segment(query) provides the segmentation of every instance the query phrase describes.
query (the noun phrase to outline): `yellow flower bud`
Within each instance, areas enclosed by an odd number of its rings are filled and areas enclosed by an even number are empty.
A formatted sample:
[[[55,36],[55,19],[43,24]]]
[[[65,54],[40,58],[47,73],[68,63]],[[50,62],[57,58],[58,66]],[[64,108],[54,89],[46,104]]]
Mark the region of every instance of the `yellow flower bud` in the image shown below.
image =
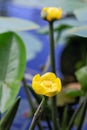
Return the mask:
[[[32,87],[34,91],[38,94],[43,95],[50,97],[54,96],[55,95],[61,91],[61,82],[60,78],[57,78],[55,74],[51,72],[47,72],[47,73],[41,76],[38,74],[35,75],[32,81]]]
[[[44,7],[41,12],[41,14],[42,18],[50,22],[51,21],[58,20],[62,18],[62,9],[61,8],[53,7]]]

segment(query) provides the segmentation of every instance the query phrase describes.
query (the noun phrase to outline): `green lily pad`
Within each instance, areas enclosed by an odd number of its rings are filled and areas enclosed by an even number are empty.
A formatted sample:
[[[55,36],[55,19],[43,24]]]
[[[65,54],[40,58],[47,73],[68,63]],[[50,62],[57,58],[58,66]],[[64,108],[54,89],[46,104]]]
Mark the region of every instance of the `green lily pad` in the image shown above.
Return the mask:
[[[74,10],[78,8],[85,7],[87,6],[87,3],[85,1],[79,0],[72,0],[74,1],[66,0],[49,0],[51,1],[38,0],[34,1],[30,0],[32,1],[28,0],[27,3],[23,0],[15,0],[14,3],[17,4],[25,6],[34,6],[35,8],[35,6],[39,7],[37,6],[41,7],[45,6],[43,7],[48,6],[52,6],[53,7],[54,6],[59,7],[59,6],[63,8],[64,11],[72,12]]]
[[[33,35],[29,33],[25,32],[20,32],[18,33],[20,37],[21,37],[24,42],[26,50],[27,56],[27,60],[31,60],[31,59],[35,58],[36,54],[42,50],[42,44],[40,40],[38,39],[36,39],[38,38]]]
[[[87,20],[87,6],[86,8],[82,8],[78,9],[75,10],[74,13],[77,19],[80,21],[86,22]]]
[[[19,19],[21,18],[7,17],[0,17],[0,33],[2,33],[8,31],[15,31],[16,32],[28,30],[37,29],[39,26],[33,22],[27,20]]]

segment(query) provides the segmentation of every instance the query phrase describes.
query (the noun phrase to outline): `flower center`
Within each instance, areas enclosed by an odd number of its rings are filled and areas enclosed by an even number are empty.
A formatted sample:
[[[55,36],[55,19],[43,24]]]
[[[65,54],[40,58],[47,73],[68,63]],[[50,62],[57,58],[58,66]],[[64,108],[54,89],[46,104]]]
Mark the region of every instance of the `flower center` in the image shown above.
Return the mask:
[[[46,80],[47,81],[43,81],[41,84],[41,86],[45,87],[47,89],[52,89],[52,85],[53,85],[52,81]]]

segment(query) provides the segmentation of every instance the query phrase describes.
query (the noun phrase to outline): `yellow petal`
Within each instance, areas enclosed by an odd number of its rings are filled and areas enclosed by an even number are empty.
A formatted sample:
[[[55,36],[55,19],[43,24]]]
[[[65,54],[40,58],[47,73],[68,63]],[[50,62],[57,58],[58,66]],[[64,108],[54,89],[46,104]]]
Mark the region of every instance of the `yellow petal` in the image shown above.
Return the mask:
[[[60,8],[57,10],[56,17],[58,19],[62,18],[62,9]]]
[[[36,75],[35,75],[32,81],[32,87],[35,92],[37,92],[39,88],[40,80],[40,75],[38,74]]]
[[[34,91],[38,94],[42,94],[43,95],[46,91],[46,90],[43,86],[42,88],[40,84],[41,82],[41,78],[39,74],[35,75],[32,81],[32,87]]]
[[[61,8],[51,7],[46,7],[42,9],[41,14],[42,18],[48,21],[60,20],[58,19],[62,18],[62,9]]]
[[[51,72],[49,72],[45,74],[40,77],[40,75],[39,74],[35,75],[32,81],[32,87],[34,91],[38,94],[45,95],[45,96],[49,96],[50,97],[55,95],[61,91],[61,82],[59,78],[57,78],[55,74]]]
[[[56,75],[55,74],[51,72],[47,72],[47,73],[41,76],[41,81],[46,80],[55,81],[56,77]]]
[[[45,93],[46,96],[51,97],[56,95],[57,94],[56,90],[55,92],[51,92]]]

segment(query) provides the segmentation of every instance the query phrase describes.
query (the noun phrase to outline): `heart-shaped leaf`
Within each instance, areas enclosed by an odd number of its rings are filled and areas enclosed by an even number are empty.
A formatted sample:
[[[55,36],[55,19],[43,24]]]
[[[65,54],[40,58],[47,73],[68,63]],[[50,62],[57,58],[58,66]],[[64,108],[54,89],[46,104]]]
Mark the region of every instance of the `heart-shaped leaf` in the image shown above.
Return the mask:
[[[26,62],[26,53],[24,44],[20,37],[15,33],[11,32],[5,32],[7,33],[0,34],[0,111],[3,112],[12,104],[20,88],[19,85],[20,81],[22,78],[24,73]]]

